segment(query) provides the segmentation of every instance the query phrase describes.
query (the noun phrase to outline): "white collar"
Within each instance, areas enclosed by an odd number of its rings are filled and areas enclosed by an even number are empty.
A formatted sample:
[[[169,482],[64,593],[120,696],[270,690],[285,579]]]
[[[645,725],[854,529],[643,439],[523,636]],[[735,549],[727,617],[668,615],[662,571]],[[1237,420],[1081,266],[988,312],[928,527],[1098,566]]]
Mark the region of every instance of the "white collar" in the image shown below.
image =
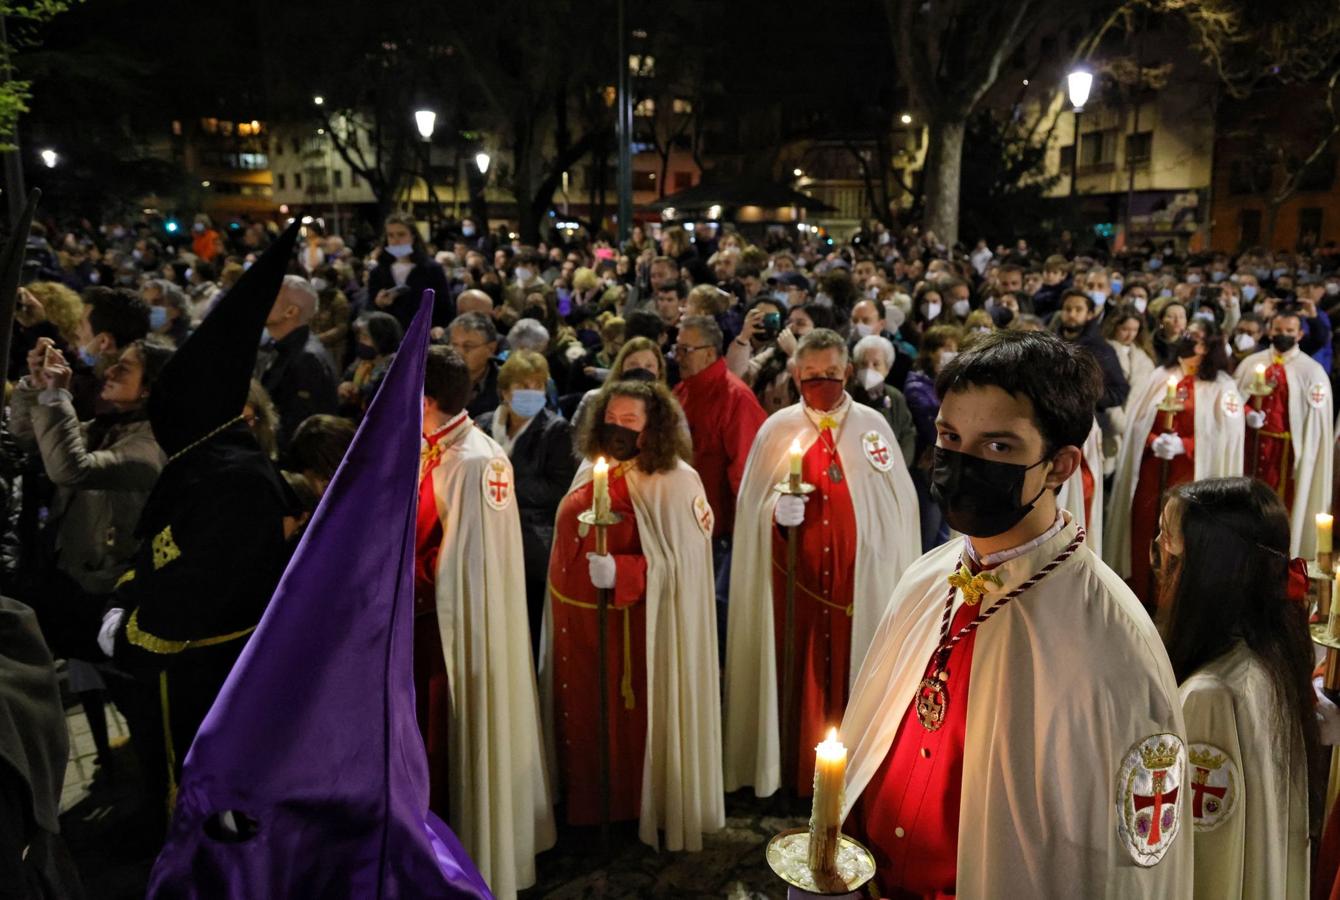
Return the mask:
[[[1058,533],[1066,524],[1064,516],[1058,511],[1056,520],[1044,533],[1020,546],[989,554],[979,558],[970,538],[965,535],[963,539],[966,556],[977,566],[984,569],[993,568],[1005,562],[1025,555],[1048,541]]]

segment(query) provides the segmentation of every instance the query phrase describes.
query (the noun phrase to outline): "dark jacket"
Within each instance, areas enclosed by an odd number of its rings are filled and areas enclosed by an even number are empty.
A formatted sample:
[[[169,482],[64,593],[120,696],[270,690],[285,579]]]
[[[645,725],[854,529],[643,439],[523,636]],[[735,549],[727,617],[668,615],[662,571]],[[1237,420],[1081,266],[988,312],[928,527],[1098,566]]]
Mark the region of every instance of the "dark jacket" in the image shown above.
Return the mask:
[[[935,424],[941,401],[935,389],[935,377],[919,369],[914,369],[907,377],[903,393],[913,418],[916,431],[916,443],[915,452],[918,458],[936,443],[936,429]]]
[[[425,289],[435,290],[435,298],[432,322],[433,327],[446,327],[455,316],[455,302],[450,295],[446,276],[441,266],[421,253],[412,254],[408,259],[414,264],[405,281],[405,285],[409,290],[401,293],[389,307],[384,308],[376,306],[375,299],[379,291],[396,287],[391,264],[397,261],[387,253],[382,253],[375,268],[369,273],[367,306],[368,310],[382,310],[396,317],[404,330],[408,330],[410,324],[419,307],[422,294]]]
[[[1123,406],[1129,394],[1130,388],[1114,351],[1101,334],[1100,323],[1095,320],[1087,324],[1078,338],[1072,340],[1091,354],[1100,367],[1103,378],[1103,390],[1096,407],[1100,412],[1109,408]]]
[[[269,394],[278,412],[280,421],[277,438],[281,451],[286,448],[293,432],[300,423],[311,415],[336,413],[338,381],[334,363],[326,349],[307,326],[303,326],[263,350],[258,360],[258,378]]]
[[[496,359],[490,359],[488,369],[482,381],[477,385],[472,385],[471,395],[466,407],[469,415],[477,423],[483,415],[496,409],[500,402],[497,386],[498,372],[501,363]]]
[[[1073,282],[1071,277],[1067,275],[1063,281],[1055,285],[1042,285],[1032,297],[1034,313],[1045,321],[1060,309],[1062,298],[1066,291],[1071,289]]]

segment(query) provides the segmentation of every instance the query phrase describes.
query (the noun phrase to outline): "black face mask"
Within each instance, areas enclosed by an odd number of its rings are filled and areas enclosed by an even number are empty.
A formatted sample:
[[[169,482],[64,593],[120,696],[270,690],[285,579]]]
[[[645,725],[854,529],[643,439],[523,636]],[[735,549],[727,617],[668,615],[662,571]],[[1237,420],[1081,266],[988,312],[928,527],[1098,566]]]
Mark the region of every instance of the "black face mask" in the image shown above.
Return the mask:
[[[1184,359],[1196,356],[1197,338],[1190,336],[1184,336],[1177,342],[1177,355],[1179,359]]]
[[[612,423],[601,423],[597,429],[597,441],[599,446],[614,459],[621,462],[629,460],[637,456],[639,452],[638,441],[641,433],[620,425]]]
[[[1276,335],[1271,337],[1271,345],[1277,353],[1283,354],[1293,349],[1297,345],[1297,340],[1294,336],[1288,335]]]
[[[379,355],[376,347],[360,343],[355,346],[355,355],[358,359],[365,360],[370,360],[374,359]]]
[[[547,308],[540,306],[532,306],[526,308],[523,317],[534,319],[542,323],[546,320],[547,314]]]
[[[621,380],[628,381],[635,381],[650,382],[658,380],[656,374],[647,369],[637,368],[625,370],[621,376]]]
[[[1047,489],[1045,485],[1032,500],[1022,503],[1020,498],[1027,472],[1049,460],[1045,459],[1029,466],[993,461],[947,449],[935,447],[931,494],[944,512],[946,521],[955,530],[972,537],[987,538],[1002,534],[1022,521]]]

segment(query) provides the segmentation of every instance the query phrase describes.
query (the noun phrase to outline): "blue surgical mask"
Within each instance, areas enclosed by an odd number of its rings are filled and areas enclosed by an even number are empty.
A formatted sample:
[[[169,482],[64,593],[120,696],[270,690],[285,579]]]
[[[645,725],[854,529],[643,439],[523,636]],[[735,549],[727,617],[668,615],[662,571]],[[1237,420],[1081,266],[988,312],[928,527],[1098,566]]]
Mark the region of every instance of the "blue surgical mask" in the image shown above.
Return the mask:
[[[1101,308],[1104,306],[1108,298],[1108,294],[1106,291],[1098,290],[1092,290],[1088,292],[1089,296],[1094,303],[1096,307]]]
[[[788,293],[785,291],[773,291],[770,297],[776,302],[781,305],[784,309],[788,307]]]
[[[1289,271],[1287,267],[1276,267],[1271,274],[1273,279],[1278,279],[1283,276],[1288,274]]]
[[[1221,282],[1227,277],[1228,273],[1226,271],[1218,270],[1210,272],[1211,281],[1215,283]]]
[[[476,232],[475,226],[471,225],[463,225],[461,229],[461,233],[463,237],[468,238],[473,237]]]
[[[1114,279],[1116,278],[1110,280],[1112,295],[1120,295],[1124,285],[1124,282],[1120,279]]]
[[[538,414],[546,406],[546,395],[544,391],[518,388],[513,391],[511,399],[508,405],[510,409],[522,418],[529,419]]]
[[[1258,286],[1248,284],[1241,287],[1242,298],[1249,303],[1254,302],[1255,299],[1258,293]]]
[[[1163,264],[1163,259],[1155,257],[1157,258],[1151,258],[1148,262],[1148,268],[1153,271],[1159,270]]]
[[[413,244],[407,244],[393,245],[388,244],[385,249],[393,258],[402,259],[410,255],[413,251]]]
[[[88,367],[95,367],[98,360],[97,355],[87,348],[81,346],[78,350],[79,359]]]
[[[167,311],[165,307],[157,306],[152,306],[149,311],[150,328],[153,330],[161,329],[167,322]]]

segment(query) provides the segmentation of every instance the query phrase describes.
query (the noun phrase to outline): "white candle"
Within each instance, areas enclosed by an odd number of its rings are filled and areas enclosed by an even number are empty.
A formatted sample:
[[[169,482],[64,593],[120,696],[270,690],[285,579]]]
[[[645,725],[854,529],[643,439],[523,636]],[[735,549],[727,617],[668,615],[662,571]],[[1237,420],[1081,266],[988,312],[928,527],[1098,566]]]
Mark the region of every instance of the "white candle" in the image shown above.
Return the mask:
[[[802,474],[803,462],[803,453],[798,438],[792,440],[789,450],[789,473],[793,478],[797,478]]]
[[[1318,554],[1330,554],[1333,549],[1333,516],[1325,513],[1319,513],[1315,515],[1316,535],[1316,550]]]
[[[1179,380],[1176,376],[1170,376],[1167,382],[1167,391],[1165,399],[1165,404],[1170,405],[1175,405],[1177,401],[1177,391]]]
[[[831,727],[825,740],[816,747],[816,758],[812,812],[810,824],[810,846],[809,865],[813,871],[831,873],[836,869],[836,854],[841,823],[841,813],[845,789],[845,772],[847,764],[847,749],[838,739],[837,730]]]
[[[1253,390],[1257,392],[1264,392],[1266,383],[1265,378],[1266,367],[1263,363],[1255,366]]]
[[[607,517],[610,509],[610,504],[608,486],[608,464],[604,457],[599,457],[593,468],[593,512],[598,521]]]

